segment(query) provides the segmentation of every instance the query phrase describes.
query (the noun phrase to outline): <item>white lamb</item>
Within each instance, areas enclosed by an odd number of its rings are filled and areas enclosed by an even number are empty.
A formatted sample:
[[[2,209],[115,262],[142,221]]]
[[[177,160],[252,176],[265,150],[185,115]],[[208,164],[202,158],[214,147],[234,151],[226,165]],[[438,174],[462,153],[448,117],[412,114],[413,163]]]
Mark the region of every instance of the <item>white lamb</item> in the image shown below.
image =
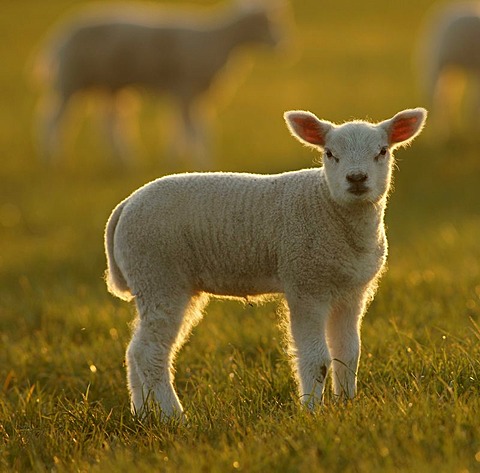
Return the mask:
[[[460,126],[462,108],[468,113],[478,114],[480,106],[480,3],[476,2],[464,3],[460,2],[434,9],[428,16],[420,46],[418,62],[425,95],[429,98],[432,116],[435,121],[435,127],[445,135],[451,133]],[[462,104],[461,101],[466,97],[466,85],[473,87],[474,95],[470,94],[475,100]]]
[[[180,416],[183,410],[173,386],[173,364],[175,355],[186,339],[191,329],[200,319],[209,295],[245,298],[274,293],[284,293],[289,310],[291,347],[294,354],[301,402],[312,408],[321,401],[329,366],[333,363],[333,388],[336,396],[355,397],[360,349],[360,324],[368,302],[372,299],[387,256],[387,244],[383,220],[394,160],[392,153],[395,148],[409,143],[420,133],[426,118],[426,109],[416,108],[400,112],[391,119],[374,124],[361,120],[338,125],[319,119],[310,112],[292,111],[285,114],[287,125],[294,136],[304,144],[323,150],[325,158],[323,167],[273,175],[230,173],[197,173],[166,176],[143,186],[116,207],[106,225],[105,244],[108,263],[107,284],[112,293],[126,300],[134,299],[139,314],[134,333],[127,351],[128,382],[134,412],[143,414],[148,407],[159,406],[164,417]]]
[[[265,44],[274,46],[280,37],[265,5],[248,5],[238,2],[230,9],[217,9],[205,15],[168,12],[164,8],[133,5],[129,7],[112,5],[104,11],[90,10],[65,23],[53,33],[45,52],[37,63],[37,71],[50,78],[51,87],[41,104],[40,143],[41,153],[48,159],[58,153],[61,125],[72,99],[80,92],[101,91],[109,104],[107,108],[106,134],[116,155],[128,162],[131,153],[126,138],[128,132],[121,114],[121,93],[130,87],[170,95],[178,107],[182,124],[182,137],[174,141],[198,160],[197,166],[203,168],[209,165],[207,139],[198,101],[205,96],[221,69],[225,66],[233,51],[239,47],[250,44]]]

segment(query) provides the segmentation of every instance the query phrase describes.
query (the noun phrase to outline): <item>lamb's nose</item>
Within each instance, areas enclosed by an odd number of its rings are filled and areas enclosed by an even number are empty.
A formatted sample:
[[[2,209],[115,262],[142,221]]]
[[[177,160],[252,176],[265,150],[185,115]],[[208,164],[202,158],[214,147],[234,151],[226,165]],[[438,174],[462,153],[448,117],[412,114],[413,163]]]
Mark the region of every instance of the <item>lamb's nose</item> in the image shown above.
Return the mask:
[[[353,184],[357,183],[361,183],[366,181],[368,177],[368,175],[364,173],[351,173],[346,176],[347,181]]]

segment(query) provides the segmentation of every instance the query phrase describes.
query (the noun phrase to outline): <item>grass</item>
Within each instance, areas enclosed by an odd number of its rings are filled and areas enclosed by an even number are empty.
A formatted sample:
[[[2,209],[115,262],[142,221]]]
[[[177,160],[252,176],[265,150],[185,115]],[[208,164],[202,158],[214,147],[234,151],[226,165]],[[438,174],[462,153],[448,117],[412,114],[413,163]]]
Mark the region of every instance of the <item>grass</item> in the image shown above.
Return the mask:
[[[29,55],[50,24],[67,9],[66,2],[6,1],[0,21],[4,41],[0,79],[0,143],[2,158],[0,184],[0,471],[155,471],[224,472],[229,471],[480,472],[480,236],[478,140],[475,136],[440,146],[429,128],[409,150],[399,151],[395,185],[387,215],[390,248],[389,268],[364,322],[358,398],[352,403],[336,405],[327,391],[325,406],[312,415],[299,408],[274,302],[256,308],[232,302],[213,302],[178,359],[177,388],[189,415],[188,425],[162,424],[152,417],[140,423],[130,417],[123,362],[134,308],[107,295],[104,285],[103,226],[113,206],[139,185],[165,172],[154,143],[157,133],[148,106],[142,124],[145,141],[136,170],[124,174],[105,159],[105,150],[90,121],[83,125],[79,137],[61,166],[44,168],[37,160],[31,138],[31,124],[37,93],[26,84],[25,67]],[[254,54],[256,61],[231,100],[218,111],[216,154],[219,169],[273,172],[309,166],[315,155],[297,145],[285,130],[281,113],[290,108],[307,108],[328,119],[342,121],[354,116],[383,120],[403,108],[421,105],[410,64],[421,19],[432,1],[356,3],[352,0],[325,2],[295,0],[291,8],[296,19],[295,46],[287,56],[271,56],[265,51]]]

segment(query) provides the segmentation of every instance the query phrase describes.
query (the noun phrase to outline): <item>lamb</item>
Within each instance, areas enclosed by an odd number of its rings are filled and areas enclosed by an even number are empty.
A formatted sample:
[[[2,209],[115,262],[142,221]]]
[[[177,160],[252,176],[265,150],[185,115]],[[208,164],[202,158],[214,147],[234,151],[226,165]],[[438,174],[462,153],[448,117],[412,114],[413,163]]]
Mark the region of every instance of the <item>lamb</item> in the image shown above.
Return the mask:
[[[472,104],[465,103],[465,112],[478,114],[480,106],[480,79],[479,75],[480,67],[480,5],[476,3],[461,3],[441,7],[433,11],[428,17],[420,43],[419,54],[419,67],[425,96],[428,98],[437,131],[441,131],[444,137],[459,129],[461,117],[459,113],[462,107],[461,100],[465,95],[466,79],[475,90],[476,98]]]
[[[176,354],[197,322],[210,296],[247,298],[279,293],[284,294],[289,311],[290,342],[299,383],[300,401],[310,409],[321,403],[327,374],[332,365],[334,395],[346,399],[355,397],[360,349],[360,324],[368,303],[372,300],[387,257],[387,242],[383,222],[396,148],[410,143],[422,130],[427,112],[422,108],[400,111],[393,118],[374,124],[359,120],[336,125],[305,111],[286,111],[285,119],[291,134],[304,144],[324,151],[324,167],[270,175],[213,172],[170,175],[154,180],[137,190],[114,209],[106,226],[105,243],[108,266],[106,277],[109,290],[122,299],[135,301],[138,314],[133,336],[126,352],[128,381],[133,412],[142,415],[152,408],[159,409],[164,418],[182,417],[183,409],[173,386],[173,362]]]
[[[240,2],[226,11],[218,9],[202,16],[170,13],[157,7],[152,8],[112,7],[105,12],[88,12],[61,26],[48,42],[47,53],[43,53],[37,65],[38,75],[51,75],[52,90],[42,99],[40,143],[41,154],[49,161],[58,153],[61,123],[74,96],[81,92],[101,91],[107,101],[106,133],[115,155],[127,162],[131,160],[130,146],[125,137],[129,134],[119,110],[122,104],[122,93],[131,88],[169,94],[179,108],[183,131],[181,139],[173,140],[197,160],[196,166],[203,169],[209,166],[207,141],[200,104],[232,54],[238,47],[253,44],[277,45],[280,36],[270,12],[265,5],[245,5]],[[180,155],[180,148],[173,152]]]

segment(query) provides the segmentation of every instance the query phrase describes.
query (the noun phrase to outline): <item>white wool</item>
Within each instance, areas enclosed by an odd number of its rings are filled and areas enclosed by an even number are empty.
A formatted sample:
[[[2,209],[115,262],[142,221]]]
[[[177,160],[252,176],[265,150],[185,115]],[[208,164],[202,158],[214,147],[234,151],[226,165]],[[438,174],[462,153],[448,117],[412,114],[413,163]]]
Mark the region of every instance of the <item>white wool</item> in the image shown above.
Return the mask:
[[[193,324],[199,320],[208,295],[244,297],[283,292],[290,312],[291,349],[294,354],[301,401],[311,408],[321,399],[326,375],[333,359],[334,393],[339,396],[354,397],[356,390],[356,377],[360,348],[360,323],[367,304],[372,298],[387,257],[387,244],[383,221],[393,162],[392,149],[410,142],[422,129],[426,115],[424,108],[404,111],[377,125],[359,120],[338,126],[303,111],[287,112],[285,117],[292,134],[304,143],[325,150],[324,167],[272,175],[229,173],[197,173],[166,176],[141,187],[115,209],[107,224],[105,241],[108,263],[107,281],[111,291],[123,299],[134,298],[138,311],[138,322],[126,356],[133,410],[143,412],[147,398],[158,404],[165,416],[181,415],[182,408],[173,386],[173,359]]]

